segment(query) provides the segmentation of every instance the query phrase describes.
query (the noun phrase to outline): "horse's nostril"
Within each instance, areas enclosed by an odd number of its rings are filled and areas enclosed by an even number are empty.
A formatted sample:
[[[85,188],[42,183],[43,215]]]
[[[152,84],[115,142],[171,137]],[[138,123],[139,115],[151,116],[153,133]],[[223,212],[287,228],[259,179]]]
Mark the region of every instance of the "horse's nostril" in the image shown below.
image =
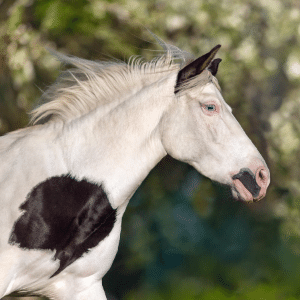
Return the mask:
[[[265,183],[268,179],[268,172],[263,168],[261,168],[258,172],[258,183]]]
[[[261,180],[264,180],[265,178],[264,174],[262,170],[259,171],[259,176]]]

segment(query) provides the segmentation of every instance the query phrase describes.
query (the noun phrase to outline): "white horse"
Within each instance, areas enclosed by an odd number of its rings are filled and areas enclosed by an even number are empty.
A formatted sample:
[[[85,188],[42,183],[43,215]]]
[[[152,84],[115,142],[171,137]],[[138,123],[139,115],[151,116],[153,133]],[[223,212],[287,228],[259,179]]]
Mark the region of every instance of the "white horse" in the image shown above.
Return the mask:
[[[264,197],[270,181],[269,171],[264,160],[234,117],[231,110],[222,97],[219,86],[215,77],[220,59],[213,59],[220,45],[213,48],[209,53],[191,61],[191,55],[165,43],[165,54],[149,62],[133,60],[127,64],[120,62],[96,62],[58,55],[62,61],[74,67],[63,73],[55,84],[43,94],[44,103],[32,112],[33,125],[0,137],[0,231],[0,298],[15,292],[41,295],[60,300],[106,299],[102,284],[102,278],[110,268],[118,248],[122,217],[130,198],[150,171],[166,154],[194,166],[199,172],[213,180],[230,186],[235,197],[247,201],[259,200]]]

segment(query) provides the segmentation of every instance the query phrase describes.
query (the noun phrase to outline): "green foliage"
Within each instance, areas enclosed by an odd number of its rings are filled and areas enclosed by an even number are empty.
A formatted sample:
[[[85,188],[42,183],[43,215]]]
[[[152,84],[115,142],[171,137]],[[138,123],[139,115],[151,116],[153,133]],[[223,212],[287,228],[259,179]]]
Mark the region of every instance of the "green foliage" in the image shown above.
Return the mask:
[[[47,51],[45,47],[89,59],[127,59],[132,55],[141,55],[149,59],[158,53],[158,46],[144,27],[148,28],[166,41],[198,55],[203,54],[217,44],[223,44],[218,54],[223,59],[218,75],[224,97],[231,106],[236,117],[266,160],[271,170],[271,185],[266,199],[259,203],[249,205],[234,202],[227,189],[213,184],[190,168],[167,157],[153,171],[132,199],[124,218],[120,249],[113,267],[103,281],[109,293],[124,299],[299,299],[300,235],[300,108],[300,13],[298,0],[270,0],[266,1],[248,0],[188,0],[184,1],[150,0],[88,0],[65,1],[61,0],[1,0],[0,8],[0,134],[25,126],[28,121],[27,112],[35,105],[43,90],[56,79],[61,66]]]

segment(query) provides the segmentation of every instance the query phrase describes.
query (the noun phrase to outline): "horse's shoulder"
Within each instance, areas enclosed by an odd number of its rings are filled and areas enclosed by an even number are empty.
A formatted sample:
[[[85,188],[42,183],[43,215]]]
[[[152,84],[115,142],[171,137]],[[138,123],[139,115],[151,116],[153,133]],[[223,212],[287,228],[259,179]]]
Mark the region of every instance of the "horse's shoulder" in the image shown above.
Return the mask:
[[[66,175],[51,177],[35,186],[28,195],[26,200],[19,208],[24,212],[15,223],[9,242],[17,245],[22,248],[29,249],[44,250],[48,249],[56,252],[55,256],[60,262],[60,266],[55,274],[60,272],[69,265],[80,257],[90,249],[98,245],[111,231],[116,220],[116,210],[112,208],[102,185],[90,182],[86,179],[78,180],[68,174]]]

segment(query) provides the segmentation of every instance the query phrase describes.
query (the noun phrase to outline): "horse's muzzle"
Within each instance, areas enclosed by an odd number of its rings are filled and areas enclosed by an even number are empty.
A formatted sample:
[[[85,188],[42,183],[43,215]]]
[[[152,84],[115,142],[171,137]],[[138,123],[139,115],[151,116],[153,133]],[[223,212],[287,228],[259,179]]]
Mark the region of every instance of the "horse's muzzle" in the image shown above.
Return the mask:
[[[250,201],[259,201],[265,196],[267,188],[270,182],[269,171],[263,166],[259,166],[261,167],[257,168],[255,174],[248,168],[242,168],[239,173],[232,176],[233,182],[238,194],[243,200]]]

